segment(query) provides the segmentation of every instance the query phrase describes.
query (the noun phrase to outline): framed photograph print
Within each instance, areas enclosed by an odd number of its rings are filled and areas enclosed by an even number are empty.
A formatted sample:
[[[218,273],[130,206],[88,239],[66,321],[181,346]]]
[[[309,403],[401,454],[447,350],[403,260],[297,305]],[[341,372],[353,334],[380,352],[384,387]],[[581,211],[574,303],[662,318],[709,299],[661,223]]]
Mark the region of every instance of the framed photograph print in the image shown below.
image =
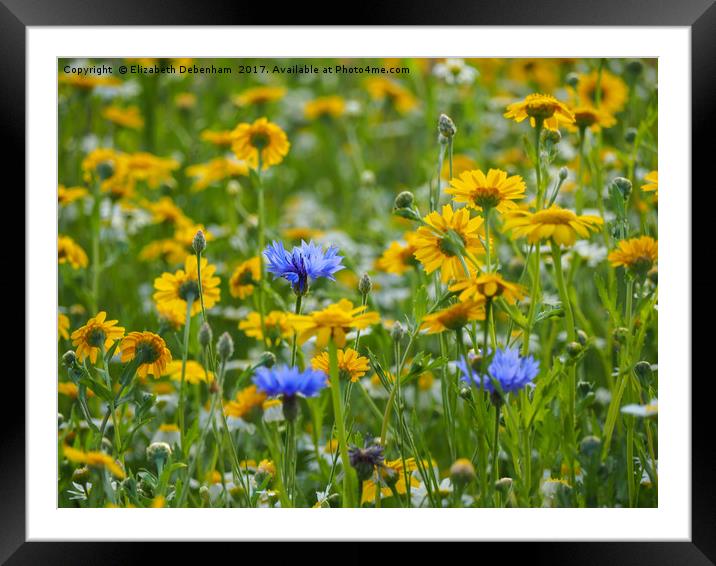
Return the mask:
[[[692,294],[708,305],[709,289],[692,289],[692,186],[709,185],[716,10],[710,1],[621,3],[551,2],[357,7],[351,25],[317,25],[291,6],[259,25],[258,6],[176,3],[3,2],[0,11],[0,62],[8,173],[25,192],[25,380],[7,377],[0,558],[9,564],[124,563],[149,558],[136,542],[405,541],[496,542],[541,563],[713,564],[716,554],[708,374],[692,371],[692,349],[710,333],[692,331]],[[153,546],[163,560],[180,558],[176,545]]]

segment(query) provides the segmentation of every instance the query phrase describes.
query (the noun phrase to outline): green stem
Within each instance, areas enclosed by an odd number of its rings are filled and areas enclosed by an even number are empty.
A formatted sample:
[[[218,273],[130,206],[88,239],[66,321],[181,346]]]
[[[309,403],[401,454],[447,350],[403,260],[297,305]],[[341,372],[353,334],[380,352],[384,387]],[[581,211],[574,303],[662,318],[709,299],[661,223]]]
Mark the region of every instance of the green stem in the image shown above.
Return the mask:
[[[493,443],[492,481],[491,489],[495,490],[495,506],[499,508],[499,493],[496,489],[496,484],[499,477],[498,471],[499,465],[499,435],[500,407],[501,403],[499,400],[495,405],[495,421]]]
[[[296,330],[294,330],[293,337],[292,349],[291,358],[291,367],[295,366],[297,350],[297,336],[298,334]],[[296,315],[300,315],[302,307],[302,294],[296,294],[295,313]]]
[[[93,314],[97,312],[99,307],[99,284],[101,268],[100,245],[101,217],[101,192],[99,182],[95,181],[94,186],[94,197],[92,215],[92,310]]]
[[[346,432],[342,408],[337,353],[335,343],[332,338],[329,341],[329,356],[330,384],[334,414],[335,425],[338,433],[339,448],[343,467],[343,491],[342,506],[346,508],[355,506],[352,501],[354,492],[350,487],[352,482],[353,472],[349,462]]]
[[[540,149],[541,141],[541,132],[543,128],[543,121],[538,119],[534,129],[535,131],[535,167],[537,190],[537,197],[536,206],[537,210],[541,210],[543,203],[543,195],[541,177],[541,153]]]
[[[187,305],[185,323],[182,359],[178,412],[179,412],[180,444],[183,452],[185,449],[185,417],[184,413],[185,397],[185,381],[186,365],[188,354],[190,329],[191,323],[191,312],[194,299],[193,295],[189,294],[186,301]]]
[[[529,354],[529,342],[532,330],[536,310],[540,297],[540,275],[541,251],[538,242],[535,245],[533,274],[531,296],[530,304],[529,308],[527,325],[524,331],[524,335],[521,355],[525,356]]]

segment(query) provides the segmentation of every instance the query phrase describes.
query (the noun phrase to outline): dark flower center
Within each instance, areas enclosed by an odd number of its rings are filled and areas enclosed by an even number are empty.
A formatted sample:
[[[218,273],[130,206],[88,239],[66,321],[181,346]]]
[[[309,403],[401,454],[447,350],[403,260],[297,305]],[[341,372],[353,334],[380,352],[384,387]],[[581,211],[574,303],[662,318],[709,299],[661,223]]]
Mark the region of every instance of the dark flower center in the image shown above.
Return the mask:
[[[199,297],[199,287],[197,281],[191,280],[193,281],[186,281],[180,286],[178,294],[184,300],[188,302],[191,298],[192,301]]]
[[[136,349],[136,357],[143,363],[150,364],[154,362],[159,358],[160,354],[155,347],[151,342],[144,341],[138,343]]]
[[[87,341],[91,346],[100,348],[104,343],[106,339],[106,335],[104,331],[99,328],[95,328],[90,331],[87,337]]]
[[[266,133],[262,132],[257,132],[252,134],[250,138],[250,143],[255,149],[261,150],[268,146],[270,142],[270,138]]]

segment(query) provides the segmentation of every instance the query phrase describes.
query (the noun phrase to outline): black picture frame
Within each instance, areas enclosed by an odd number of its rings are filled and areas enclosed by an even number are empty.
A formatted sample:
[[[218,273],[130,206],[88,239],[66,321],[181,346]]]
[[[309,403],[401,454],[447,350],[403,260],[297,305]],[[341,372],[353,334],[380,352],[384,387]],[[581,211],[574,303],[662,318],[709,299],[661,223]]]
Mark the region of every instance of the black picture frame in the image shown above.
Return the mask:
[[[266,19],[261,12],[262,3],[240,3],[217,0],[169,0],[108,2],[99,0],[0,0],[0,99],[2,103],[2,129],[7,144],[4,152],[7,187],[25,187],[26,59],[26,26],[109,25],[250,25],[315,24],[320,14],[332,25],[345,24],[349,13],[350,25],[502,25],[617,26],[685,26],[691,29],[692,120],[692,185],[713,189],[711,132],[714,128],[714,101],[716,97],[716,9],[713,0],[542,0],[536,1],[504,0],[487,3],[476,0],[436,1],[357,2],[348,8],[337,4],[283,4]],[[612,564],[716,565],[716,490],[710,480],[716,445],[707,415],[712,408],[711,375],[693,375],[692,386],[692,537],[690,542],[568,542],[498,543],[489,549],[513,561],[528,560],[532,563],[598,565]],[[174,560],[185,551],[183,544],[25,542],[26,511],[24,403],[17,403],[17,413],[2,413],[3,446],[0,473],[0,561],[9,564],[124,564]],[[6,375],[3,394],[15,399],[25,399],[25,383],[17,376]],[[704,348],[711,333],[699,333],[692,324],[693,352]],[[692,294],[713,293],[707,278],[693,278]],[[389,558],[390,550],[368,551],[357,547],[351,556]],[[692,369],[684,363],[684,374],[669,377],[685,381],[691,379]],[[25,344],[25,356],[32,355],[29,335]],[[275,546],[269,551],[256,550],[276,557]],[[473,551],[472,559],[479,560],[480,551]],[[242,549],[241,560],[249,558]]]

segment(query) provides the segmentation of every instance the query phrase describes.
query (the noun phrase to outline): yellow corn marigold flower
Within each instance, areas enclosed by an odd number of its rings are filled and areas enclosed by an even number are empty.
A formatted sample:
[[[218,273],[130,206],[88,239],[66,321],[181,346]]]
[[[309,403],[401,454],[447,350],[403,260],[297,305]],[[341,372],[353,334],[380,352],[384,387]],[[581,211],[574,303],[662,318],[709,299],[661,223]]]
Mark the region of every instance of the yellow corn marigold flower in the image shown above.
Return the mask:
[[[73,399],[77,398],[79,394],[79,388],[75,383],[71,382],[58,382],[58,394],[64,395]],[[91,390],[87,389],[86,394],[88,398],[94,397],[95,395]]]
[[[62,313],[58,313],[58,342],[60,338],[61,338],[66,340],[70,338],[69,331],[70,324],[70,320],[68,316]]]
[[[290,315],[290,322],[299,333],[298,338],[298,343],[303,345],[311,336],[316,336],[316,348],[325,348],[331,338],[339,349],[345,347],[346,341],[346,334],[353,329],[362,329],[379,322],[379,316],[377,312],[365,312],[367,305],[354,307],[352,302],[346,299],[341,299],[338,303],[332,304],[322,310],[313,312],[309,315]]]
[[[365,86],[372,99],[379,101],[388,100],[399,113],[404,114],[412,110],[418,106],[418,101],[412,93],[395,81],[385,78],[377,77],[366,80]]]
[[[203,382],[209,383],[214,380],[214,375],[211,371],[205,370],[201,363],[192,360],[186,360],[185,381],[192,384],[197,384]],[[162,375],[169,376],[171,380],[177,381],[181,381],[182,365],[182,360],[175,360],[168,363]],[[155,375],[155,378],[160,377]]]
[[[76,349],[76,354],[81,362],[88,356],[92,364],[96,363],[97,355],[101,349],[108,350],[116,340],[121,339],[125,331],[123,327],[116,326],[118,320],[106,320],[107,313],[101,310],[96,316],[88,320],[86,324],[74,331],[71,335],[72,342]]]
[[[156,495],[152,500],[151,505],[150,503],[150,508],[163,508],[167,505],[165,505],[166,501],[165,497],[161,495]]]
[[[63,185],[58,185],[58,204],[61,206],[65,206],[88,195],[87,189],[77,186],[68,188]]]
[[[245,320],[240,321],[239,327],[247,336],[252,337],[259,341],[263,341],[270,346],[278,346],[282,340],[291,338],[294,333],[294,329],[290,319],[290,314],[282,311],[272,311],[265,315],[263,323],[266,331],[266,338],[262,329],[260,313],[254,312],[249,313]]]
[[[224,404],[224,411],[226,415],[236,418],[241,418],[248,413],[254,408],[262,406],[267,397],[265,393],[259,391],[255,385],[250,385],[237,393],[235,399]]]
[[[109,87],[121,85],[123,82],[115,77],[111,77],[90,75],[66,74],[60,74],[57,83],[70,86],[83,90],[92,90],[97,87]]]
[[[572,109],[575,119],[575,123],[567,126],[570,131],[576,131],[579,129],[590,129],[595,132],[599,131],[603,128],[609,128],[615,125],[618,121],[609,113],[602,109],[589,106],[580,106]]]
[[[645,274],[658,262],[658,241],[649,236],[642,236],[640,237],[620,241],[616,250],[609,253],[608,258],[612,266],[617,267],[621,266],[640,274]]]
[[[454,202],[465,203],[468,207],[479,210],[495,209],[500,213],[516,208],[515,200],[523,199],[525,195],[525,183],[520,175],[508,176],[506,172],[498,169],[489,169],[487,176],[479,169],[463,172],[460,176],[451,180],[450,185],[444,192],[453,196]]]
[[[199,292],[197,259],[195,255],[189,255],[185,261],[185,268],[172,273],[164,272],[162,276],[155,279],[154,284],[156,291],[153,296],[158,307],[163,304],[175,308],[182,308],[182,312],[186,313],[188,299],[192,298],[191,316],[196,315],[202,308],[199,298]],[[201,288],[203,296],[204,308],[209,309],[220,300],[220,279],[214,276],[216,267],[208,263],[207,258],[201,258]]]
[[[370,368],[368,359],[362,356],[355,350],[351,348],[337,350],[338,369],[340,377],[351,380],[353,382],[359,381],[359,378],[365,375]],[[330,375],[330,360],[328,352],[322,352],[311,359],[311,365],[313,369],[323,371],[326,375]]]
[[[121,358],[122,363],[128,362],[138,358],[140,362],[137,372],[137,376],[144,377],[151,375],[157,378],[163,376],[167,366],[172,360],[171,352],[167,347],[165,341],[158,335],[147,331],[142,332],[131,332],[124,338],[120,344]]]
[[[512,230],[513,238],[526,237],[529,243],[535,243],[541,240],[551,240],[558,245],[571,246],[575,243],[577,236],[588,239],[590,231],[595,232],[600,230],[603,224],[603,219],[597,216],[587,215],[578,216],[572,211],[554,205],[549,208],[535,212],[521,210],[511,212],[503,226],[505,231]]]
[[[644,180],[647,181],[647,184],[641,186],[641,189],[646,192],[655,192],[655,197],[658,198],[658,171],[654,170],[645,175]]]
[[[414,254],[416,250],[415,243],[417,235],[415,232],[408,232],[404,234],[405,244],[397,241],[393,241],[376,262],[376,267],[383,271],[397,275],[401,275],[412,267],[418,265],[418,261],[415,259]]]
[[[164,239],[152,242],[143,247],[138,256],[139,260],[144,261],[153,261],[160,258],[170,264],[182,264],[190,254],[183,244],[173,239]]]
[[[532,127],[536,127],[539,122],[549,129],[558,129],[561,124],[570,124],[574,122],[574,117],[572,113],[566,105],[550,95],[534,93],[527,96],[524,100],[508,105],[506,111],[503,116],[514,120],[519,123],[528,118]]]
[[[177,94],[174,98],[174,102],[177,108],[184,110],[188,110],[196,106],[197,98],[195,94],[188,92],[183,92]]]
[[[229,158],[219,157],[205,163],[193,165],[186,168],[186,175],[194,179],[191,189],[196,192],[201,191],[214,184],[225,180],[231,178],[248,175],[248,166],[244,163]]]
[[[241,93],[233,97],[232,101],[235,105],[240,107],[254,105],[264,104],[277,101],[284,97],[287,91],[285,87],[263,86],[259,86],[247,89]]]
[[[481,297],[478,299],[471,299],[467,301],[457,303],[439,311],[424,316],[421,326],[421,330],[427,330],[429,334],[439,333],[448,330],[455,331],[465,326],[468,322],[476,320],[484,320],[486,315],[485,310],[485,298]]]
[[[164,196],[153,202],[143,200],[142,205],[147,211],[151,213],[153,222],[158,223],[166,222],[172,224],[190,222],[181,209],[174,203],[173,199],[167,196]]]
[[[69,263],[73,269],[85,268],[88,264],[88,256],[81,246],[78,245],[73,239],[68,236],[62,235],[58,235],[58,263],[61,264]]]
[[[434,382],[434,376],[432,372],[424,372],[418,377],[417,382],[418,388],[422,391],[426,391],[430,390]]]
[[[67,445],[63,445],[62,450],[63,456],[68,460],[75,463],[86,465],[90,467],[107,470],[120,479],[124,479],[126,476],[124,471],[114,459],[108,454],[102,452],[94,451],[85,452],[71,447]]]
[[[128,155],[126,163],[129,174],[134,180],[143,181],[151,188],[155,188],[162,184],[173,181],[173,171],[177,170],[180,165],[176,160],[169,158],[162,158],[147,152],[139,152]]]
[[[473,158],[464,154],[456,154],[453,156],[452,171],[452,177],[450,174],[450,165],[449,160],[445,160],[441,172],[441,178],[448,181],[452,178],[453,177],[460,176],[463,172],[476,169],[477,164]]]
[[[214,240],[214,234],[207,230],[203,224],[196,224],[190,221],[188,222],[179,222],[176,226],[174,234],[174,240],[187,247],[193,246],[192,245],[194,237],[199,230],[202,231],[207,242]]]
[[[144,125],[144,121],[137,106],[129,106],[125,108],[117,106],[108,106],[103,109],[101,113],[102,117],[117,125],[132,129],[141,129]]]
[[[238,265],[231,276],[229,283],[229,287],[230,293],[233,297],[237,297],[243,299],[251,295],[261,278],[261,269],[260,258],[257,256],[249,259]]]
[[[287,228],[282,231],[284,238],[291,240],[304,240],[308,241],[312,239],[318,238],[324,235],[323,231],[314,228],[306,227],[290,227],[292,228]]]
[[[470,254],[483,254],[484,250],[478,236],[480,230],[483,224],[483,219],[479,217],[470,218],[469,210],[465,208],[454,211],[451,205],[444,205],[441,214],[434,210],[422,220],[429,226],[421,226],[417,231],[417,236],[414,243],[416,249],[414,255],[423,264],[427,275],[440,268],[442,282],[447,282],[453,279],[458,280],[466,278],[465,270],[458,254],[459,250],[456,238],[460,238],[463,248]],[[466,262],[470,272],[474,271],[474,266],[470,262]]]
[[[327,96],[320,97],[306,103],[304,107],[304,113],[307,118],[312,120],[326,116],[334,118],[338,118],[344,114],[346,105],[344,99],[339,96]]]
[[[231,148],[238,159],[245,161],[252,167],[257,167],[260,154],[262,170],[274,165],[279,164],[288,153],[290,144],[284,131],[277,125],[270,122],[264,117],[258,119],[251,124],[247,123],[241,123],[232,132],[233,142]]]
[[[257,466],[257,472],[266,474],[272,477],[274,477],[276,473],[276,468],[272,460],[264,459],[259,462]]]
[[[200,135],[200,139],[201,139],[219,147],[230,147],[233,142],[232,130],[221,131],[203,130]]]
[[[458,292],[460,301],[477,300],[481,298],[488,299],[492,299],[496,297],[504,297],[508,303],[513,304],[525,296],[525,289],[520,285],[509,282],[502,278],[501,274],[495,273],[485,273],[478,276],[458,282],[449,287],[449,291]]]
[[[628,88],[625,82],[620,78],[605,70],[602,70],[601,74],[596,70],[589,74],[580,76],[577,88],[577,93],[580,99],[581,104],[596,106],[614,115],[623,109],[628,97]],[[597,106],[596,92],[598,81],[599,82],[600,98],[599,103]]]
[[[546,91],[550,91],[559,85],[559,70],[558,66],[554,61],[550,60],[531,58],[519,58],[511,61],[507,71],[508,77],[517,84],[525,84],[534,83],[535,86]]]
[[[383,479],[381,483],[386,483],[386,480],[389,476],[395,482],[393,489],[399,494],[403,494],[407,493],[407,486],[405,478],[407,473],[410,483],[412,489],[419,487],[420,483],[418,479],[413,476],[412,472],[418,469],[415,459],[411,457],[405,460],[405,468],[401,458],[391,461],[385,461],[379,472]],[[361,500],[361,504],[368,502],[374,502],[376,498],[377,486],[373,478],[369,478],[363,482],[363,486]],[[381,487],[381,497],[385,498],[393,496],[393,492],[389,486]]]

